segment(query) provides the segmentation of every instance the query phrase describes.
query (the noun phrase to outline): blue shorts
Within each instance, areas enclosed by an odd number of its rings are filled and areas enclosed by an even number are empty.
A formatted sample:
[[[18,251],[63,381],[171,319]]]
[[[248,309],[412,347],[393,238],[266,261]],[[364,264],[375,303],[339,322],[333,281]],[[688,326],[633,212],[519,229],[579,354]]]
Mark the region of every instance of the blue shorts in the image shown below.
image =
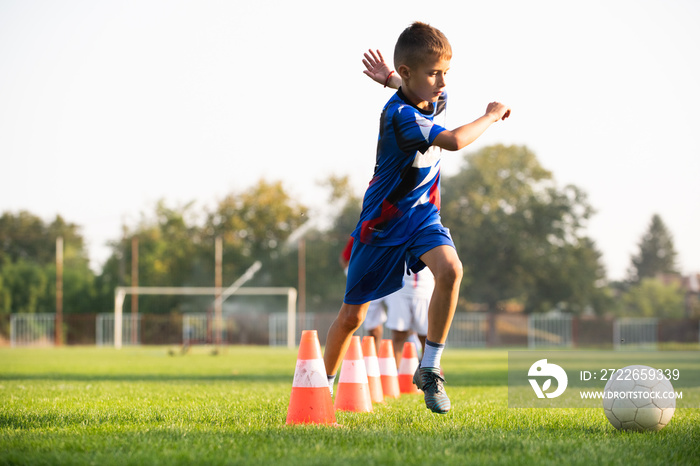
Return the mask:
[[[429,226],[420,231],[417,235],[406,243],[394,246],[375,246],[367,245],[356,239],[353,245],[348,271],[344,303],[349,304],[362,304],[388,295],[402,288],[405,270],[408,269],[415,273],[423,269],[426,265],[419,259],[422,255],[439,246],[446,245],[455,247],[448,229],[438,223]]]

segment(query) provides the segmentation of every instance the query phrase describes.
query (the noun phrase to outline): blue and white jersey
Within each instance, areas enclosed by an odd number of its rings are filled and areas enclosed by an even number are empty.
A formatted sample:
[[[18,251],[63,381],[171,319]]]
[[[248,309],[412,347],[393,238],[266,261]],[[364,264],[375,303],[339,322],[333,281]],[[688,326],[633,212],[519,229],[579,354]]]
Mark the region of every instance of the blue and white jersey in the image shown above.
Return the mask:
[[[380,128],[374,175],[365,193],[361,218],[352,236],[366,244],[376,246],[388,246],[402,244],[424,226],[440,222],[439,214],[440,204],[440,148],[432,145],[436,136],[446,129],[433,121],[439,116],[445,117],[446,95],[442,95],[429,111],[423,111],[410,104],[400,89],[384,107],[380,121]]]

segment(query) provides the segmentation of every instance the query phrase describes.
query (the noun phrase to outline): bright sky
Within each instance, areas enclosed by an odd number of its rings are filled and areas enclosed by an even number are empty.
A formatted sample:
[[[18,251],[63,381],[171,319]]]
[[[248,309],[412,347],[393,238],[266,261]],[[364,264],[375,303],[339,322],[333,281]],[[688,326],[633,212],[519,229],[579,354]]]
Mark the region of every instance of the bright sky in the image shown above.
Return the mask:
[[[672,232],[682,272],[700,271],[700,3],[696,0],[640,0],[429,2],[335,2],[321,1],[25,0],[0,0],[0,212],[26,210],[49,221],[59,214],[82,227],[96,269],[110,254],[105,242],[120,238],[122,224],[135,225],[142,212],[152,213],[156,200],[164,199],[173,206],[191,201],[211,207],[229,192],[244,190],[262,177],[270,181],[283,180],[288,191],[321,213],[326,194],[316,184],[331,174],[349,174],[360,194],[372,175],[379,111],[391,93],[362,75],[362,53],[378,47],[390,61],[397,35],[414,20],[426,21],[445,32],[455,51],[447,81],[450,100],[447,126],[458,126],[481,116],[488,101],[499,100],[513,106],[512,118],[492,127],[470,150],[497,143],[528,145],[561,186],[571,183],[584,188],[597,212],[587,230],[603,254],[609,278],[622,279],[653,214],[658,213]],[[451,175],[462,164],[461,154],[444,153],[444,174]]]

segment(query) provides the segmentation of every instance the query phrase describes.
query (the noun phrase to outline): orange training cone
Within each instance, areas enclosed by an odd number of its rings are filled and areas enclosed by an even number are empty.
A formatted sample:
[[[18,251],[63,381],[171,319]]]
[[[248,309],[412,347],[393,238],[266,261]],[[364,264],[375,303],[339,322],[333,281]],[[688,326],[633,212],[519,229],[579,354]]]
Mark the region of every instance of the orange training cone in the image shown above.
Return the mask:
[[[302,332],[288,412],[286,424],[336,424],[335,413],[331,397],[324,363],[316,330],[304,330]]]
[[[373,411],[369,388],[368,379],[359,336],[352,336],[350,346],[347,351],[344,358],[341,369],[335,402],[335,408],[338,410],[360,412],[371,412]]]
[[[378,360],[380,371],[383,393],[385,397],[396,398],[400,397],[400,391],[399,387],[397,369],[392,340],[388,339],[384,339],[380,342],[380,346]]]
[[[413,377],[415,372],[419,365],[415,345],[411,342],[405,342],[401,359],[399,364],[398,375],[398,381],[401,394],[413,394],[420,393],[420,391],[413,383]]]
[[[374,403],[383,402],[384,398],[381,381],[381,377],[374,338],[373,336],[365,336],[362,340],[362,349],[366,368],[371,400]]]

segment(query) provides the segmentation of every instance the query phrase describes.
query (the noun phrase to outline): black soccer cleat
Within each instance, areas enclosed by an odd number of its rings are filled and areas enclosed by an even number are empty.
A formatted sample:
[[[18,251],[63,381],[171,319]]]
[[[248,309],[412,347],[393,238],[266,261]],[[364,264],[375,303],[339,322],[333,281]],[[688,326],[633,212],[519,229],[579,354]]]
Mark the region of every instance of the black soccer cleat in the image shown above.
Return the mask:
[[[440,374],[440,368],[419,367],[414,374],[413,379],[413,383],[424,392],[425,406],[433,412],[443,414],[449,412],[451,407],[451,403],[444,389],[444,384],[445,380]]]

